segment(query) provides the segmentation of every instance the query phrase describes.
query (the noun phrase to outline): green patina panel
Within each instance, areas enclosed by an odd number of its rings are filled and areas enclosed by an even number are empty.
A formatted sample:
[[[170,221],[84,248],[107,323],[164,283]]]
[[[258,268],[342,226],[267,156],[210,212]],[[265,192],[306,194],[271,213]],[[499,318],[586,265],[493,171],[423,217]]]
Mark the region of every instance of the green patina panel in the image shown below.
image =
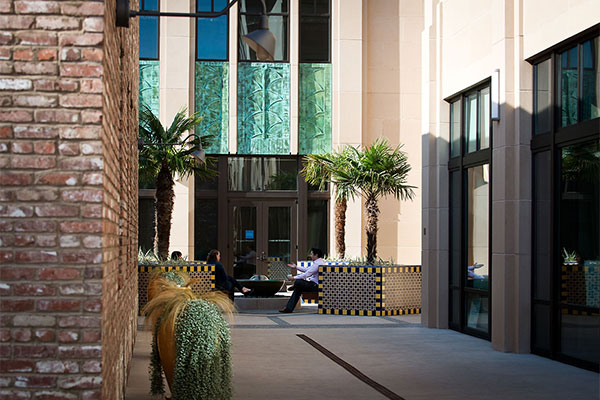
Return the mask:
[[[213,135],[212,144],[205,149],[208,154],[228,154],[228,105],[229,99],[228,95],[229,67],[228,62],[214,61],[197,61],[195,71],[195,109],[203,118],[201,123],[196,129],[196,133],[202,136]]]
[[[252,63],[238,63],[238,141],[237,154],[289,154],[290,128],[290,66],[286,63]]]
[[[326,153],[331,151],[331,138],[332,132],[331,123],[332,119],[331,106],[332,99],[331,78],[331,64],[315,64],[303,63],[299,65],[299,154],[305,154]]]
[[[159,112],[159,61],[155,60],[139,60],[139,103],[140,107],[144,105],[148,106],[156,116]]]

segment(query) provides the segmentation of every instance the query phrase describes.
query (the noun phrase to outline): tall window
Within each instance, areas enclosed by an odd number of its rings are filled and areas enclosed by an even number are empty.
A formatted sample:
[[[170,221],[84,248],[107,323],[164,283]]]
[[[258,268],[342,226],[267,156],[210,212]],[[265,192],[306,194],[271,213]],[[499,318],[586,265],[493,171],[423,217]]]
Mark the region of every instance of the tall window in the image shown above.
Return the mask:
[[[600,357],[600,304],[598,287],[600,278],[600,110],[600,80],[598,26],[579,35],[566,45],[548,50],[533,59],[534,103],[532,123],[534,136],[532,140],[534,196],[533,207],[533,235],[532,352],[598,371]]]
[[[159,56],[159,17],[153,16],[139,16],[139,58],[145,60],[158,60]],[[140,10],[153,11],[159,11],[158,0],[140,0]]]
[[[276,45],[274,57],[275,62],[289,60],[288,48],[289,26],[289,0],[265,0],[269,24],[269,29],[276,37]],[[256,53],[240,38],[255,30],[259,29],[262,12],[262,0],[239,0],[239,32],[238,39],[239,61],[257,61]]]
[[[300,0],[300,21],[299,56],[300,62],[307,63],[326,63],[330,62],[331,34],[331,0]]]
[[[228,12],[226,14],[216,18],[196,18],[196,60],[228,60]],[[227,4],[227,0],[197,0],[196,6],[198,12],[217,12],[226,8]]]
[[[450,160],[449,164],[450,176],[450,224],[449,319],[449,326],[453,329],[490,339],[489,325],[491,306],[489,292],[491,275],[490,238],[491,227],[490,212],[491,187],[490,180],[491,150],[490,88],[487,82],[450,99]]]

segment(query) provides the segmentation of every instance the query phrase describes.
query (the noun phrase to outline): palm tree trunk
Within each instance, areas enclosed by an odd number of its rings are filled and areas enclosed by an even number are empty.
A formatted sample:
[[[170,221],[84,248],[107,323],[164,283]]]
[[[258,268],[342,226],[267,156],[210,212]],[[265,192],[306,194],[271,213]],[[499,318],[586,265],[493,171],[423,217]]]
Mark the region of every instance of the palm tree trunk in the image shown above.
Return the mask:
[[[335,202],[335,207],[334,211],[335,215],[335,226],[336,248],[336,252],[339,258],[343,259],[345,256],[345,227],[346,217],[347,203],[345,199]]]
[[[377,244],[378,218],[379,210],[376,197],[370,194],[366,198],[365,207],[366,205],[367,219],[367,224],[366,228],[367,238],[367,262],[371,263],[374,262],[377,256]]]
[[[171,224],[171,220],[174,202],[174,189],[173,191],[174,181],[171,172],[165,160],[162,165],[156,180],[156,204],[157,226],[157,237],[158,257],[164,260],[168,259],[169,251]]]

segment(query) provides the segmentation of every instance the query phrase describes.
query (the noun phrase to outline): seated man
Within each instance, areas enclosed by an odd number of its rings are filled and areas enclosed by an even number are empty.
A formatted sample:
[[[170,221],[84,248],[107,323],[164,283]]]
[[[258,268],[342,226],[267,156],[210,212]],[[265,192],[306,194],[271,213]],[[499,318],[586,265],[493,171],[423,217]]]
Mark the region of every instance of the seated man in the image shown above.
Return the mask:
[[[320,265],[324,265],[325,261],[322,259],[323,255],[323,251],[312,247],[310,255],[312,262],[311,266],[307,268],[296,266],[296,264],[288,264],[288,266],[302,272],[299,274],[290,278],[294,281],[294,290],[285,308],[281,309],[280,312],[285,313],[292,313],[300,297],[303,292],[318,292],[318,270]]]

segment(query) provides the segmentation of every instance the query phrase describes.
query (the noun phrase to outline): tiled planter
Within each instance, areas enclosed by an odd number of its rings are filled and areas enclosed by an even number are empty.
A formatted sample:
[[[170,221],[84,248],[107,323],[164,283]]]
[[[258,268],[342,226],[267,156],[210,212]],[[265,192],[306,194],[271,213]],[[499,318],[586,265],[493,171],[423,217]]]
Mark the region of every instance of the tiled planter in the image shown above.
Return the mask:
[[[347,263],[349,262],[339,261],[327,261],[326,264],[328,266],[334,266],[338,265],[341,266],[349,264]],[[309,304],[317,304],[319,300],[315,297],[316,298],[306,298],[303,294],[303,301]],[[311,265],[312,265],[312,261],[298,261],[297,265],[307,268]]]
[[[418,314],[421,310],[421,266],[392,266],[388,267],[368,266],[334,266],[330,265],[319,267],[319,314],[328,314],[380,316],[411,314]]]
[[[160,265],[154,264],[138,264],[138,298],[139,306],[138,311],[140,312],[147,302],[147,289],[149,278],[154,269],[159,268],[164,271],[169,271],[173,270],[186,272],[192,278],[201,280],[192,286],[192,291],[199,295],[215,289],[215,266],[201,262],[191,261],[185,264],[164,264]]]

